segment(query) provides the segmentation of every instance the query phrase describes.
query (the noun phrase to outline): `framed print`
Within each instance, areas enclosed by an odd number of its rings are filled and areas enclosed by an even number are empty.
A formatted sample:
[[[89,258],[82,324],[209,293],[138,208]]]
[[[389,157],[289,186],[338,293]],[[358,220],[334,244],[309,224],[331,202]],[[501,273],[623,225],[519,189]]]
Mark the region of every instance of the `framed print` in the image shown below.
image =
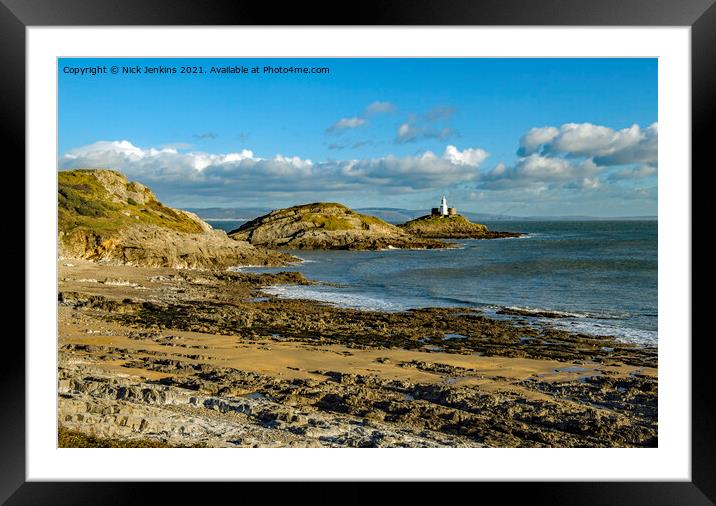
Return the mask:
[[[514,489],[542,502],[629,503],[711,503],[716,495],[713,473],[713,404],[703,337],[692,335],[692,167],[705,158],[716,63],[713,56],[716,11],[711,2],[658,3],[508,2],[499,4],[396,4],[345,20],[294,8],[274,13],[249,4],[54,2],[3,2],[3,111],[6,140],[26,168],[26,346],[11,341],[3,391],[14,408],[3,413],[3,499],[12,504],[130,499],[138,481],[354,481],[465,481],[496,488],[504,481],[522,482]],[[353,482],[350,495],[357,504],[367,489]],[[179,484],[171,495],[186,500],[186,488]]]

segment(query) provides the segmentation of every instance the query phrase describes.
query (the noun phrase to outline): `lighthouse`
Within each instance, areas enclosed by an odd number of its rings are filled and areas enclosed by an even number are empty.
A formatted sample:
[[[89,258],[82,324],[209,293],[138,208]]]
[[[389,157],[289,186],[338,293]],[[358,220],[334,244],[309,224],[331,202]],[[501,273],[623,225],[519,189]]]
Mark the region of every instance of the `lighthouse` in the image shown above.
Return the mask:
[[[446,198],[443,194],[441,201],[440,207],[439,208],[439,212],[441,216],[447,216],[448,214],[448,209],[446,199]]]
[[[443,194],[439,208],[431,208],[431,216],[438,216],[442,217],[449,216],[453,216],[457,214],[456,208],[452,207],[448,207],[447,204],[446,198]]]

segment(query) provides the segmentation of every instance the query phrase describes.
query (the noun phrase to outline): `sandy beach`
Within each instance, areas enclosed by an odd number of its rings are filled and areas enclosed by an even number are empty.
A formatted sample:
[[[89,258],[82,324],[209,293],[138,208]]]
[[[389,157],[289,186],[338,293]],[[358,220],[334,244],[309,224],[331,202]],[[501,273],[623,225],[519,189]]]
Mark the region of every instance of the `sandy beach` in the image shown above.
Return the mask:
[[[250,447],[657,447],[657,349],[515,321],[491,320],[475,310],[440,308],[395,312],[348,310],[307,300],[281,300],[262,291],[267,285],[312,282],[295,273],[267,274],[235,273],[222,270],[182,270],[109,265],[74,259],[59,261],[58,422],[62,429],[129,444],[154,441],[173,446]]]

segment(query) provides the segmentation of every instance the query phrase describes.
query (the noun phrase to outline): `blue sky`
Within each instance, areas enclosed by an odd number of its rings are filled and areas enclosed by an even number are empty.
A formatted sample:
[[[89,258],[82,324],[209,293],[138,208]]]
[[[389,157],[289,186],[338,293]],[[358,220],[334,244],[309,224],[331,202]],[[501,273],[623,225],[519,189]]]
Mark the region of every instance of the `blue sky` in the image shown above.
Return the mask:
[[[653,59],[259,59],[61,59],[58,63],[59,95],[58,155],[60,169],[86,166],[115,168],[150,186],[166,204],[183,207],[275,207],[320,200],[340,201],[354,207],[373,206],[419,208],[431,207],[443,192],[458,209],[520,215],[656,215],[657,168],[657,61]],[[202,66],[204,74],[71,74],[65,69],[110,66]],[[329,67],[329,74],[211,74],[210,67],[235,66],[286,66]]]

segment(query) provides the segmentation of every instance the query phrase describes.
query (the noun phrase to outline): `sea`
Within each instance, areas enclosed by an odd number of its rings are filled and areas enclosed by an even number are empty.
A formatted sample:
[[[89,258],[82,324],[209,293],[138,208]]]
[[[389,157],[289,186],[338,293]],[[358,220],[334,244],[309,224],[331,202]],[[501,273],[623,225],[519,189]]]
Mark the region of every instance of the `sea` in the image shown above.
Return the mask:
[[[304,262],[288,268],[241,268],[242,271],[264,272],[299,271],[309,279],[331,283],[326,285],[299,286],[285,285],[266,288],[266,292],[285,298],[313,299],[345,307],[371,310],[396,311],[425,307],[462,307],[482,310],[488,317],[525,320],[524,316],[500,315],[499,310],[509,308],[535,313],[548,311],[560,313],[565,318],[526,317],[532,323],[562,328],[578,333],[613,336],[622,341],[656,347],[658,338],[657,289],[658,267],[657,220],[634,221],[619,220],[615,221],[513,221],[485,222],[491,230],[526,232],[526,237],[488,240],[455,240],[460,249],[431,250],[337,251],[291,251]],[[242,221],[208,221],[212,226],[229,231],[241,225]]]

